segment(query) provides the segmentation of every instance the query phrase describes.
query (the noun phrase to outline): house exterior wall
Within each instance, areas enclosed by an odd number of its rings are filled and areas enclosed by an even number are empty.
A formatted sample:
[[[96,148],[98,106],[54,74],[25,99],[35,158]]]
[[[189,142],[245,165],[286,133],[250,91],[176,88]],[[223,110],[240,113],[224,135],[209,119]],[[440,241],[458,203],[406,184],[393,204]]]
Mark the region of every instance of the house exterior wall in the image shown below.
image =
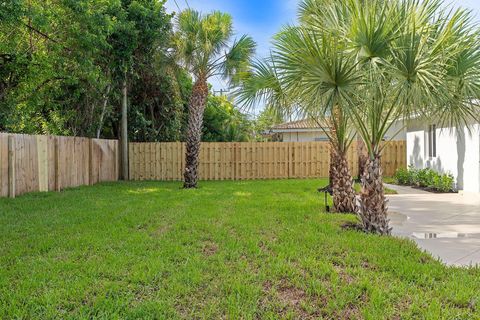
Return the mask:
[[[400,141],[404,141],[406,140],[406,136],[407,130],[405,125],[403,121],[396,121],[396,122],[392,124],[392,125],[387,132],[385,136],[386,140]]]
[[[407,164],[418,168],[431,168],[442,173],[451,173],[455,178],[458,189],[468,192],[480,192],[480,124],[473,124],[470,129],[463,127],[458,130],[455,128],[436,128],[436,157],[429,157],[428,150],[428,124],[423,121],[415,120],[408,123],[407,134]]]
[[[322,139],[320,141],[329,141],[326,135],[322,130],[317,131],[313,130],[303,130],[294,131],[292,128],[291,132],[282,132],[281,134],[284,142],[304,142],[319,141],[318,139]],[[406,140],[406,129],[403,123],[398,122],[393,125],[392,126],[387,133],[385,138],[389,140],[398,141],[402,141]]]
[[[327,137],[323,131],[310,131],[306,132],[286,132],[282,134],[283,136],[283,142],[304,142],[319,141],[315,139],[323,139],[323,141],[328,141]]]

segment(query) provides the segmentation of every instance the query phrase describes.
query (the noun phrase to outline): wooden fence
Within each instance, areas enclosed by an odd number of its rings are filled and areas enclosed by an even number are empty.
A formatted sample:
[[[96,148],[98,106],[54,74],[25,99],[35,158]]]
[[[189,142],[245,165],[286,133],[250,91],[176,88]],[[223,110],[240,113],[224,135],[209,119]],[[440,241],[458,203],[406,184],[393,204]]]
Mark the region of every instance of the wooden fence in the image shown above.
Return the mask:
[[[306,178],[328,177],[330,157],[330,148],[328,142],[289,142],[285,143],[273,142],[255,142],[251,143],[202,143],[200,158],[200,180],[232,180],[265,179]],[[185,147],[184,143],[129,143],[129,164],[130,180],[170,180],[181,181],[183,177]],[[397,168],[406,167],[406,141],[391,141],[385,148],[382,163],[385,176],[390,176],[394,174]],[[354,141],[348,153],[348,160],[354,176],[358,176],[358,159],[357,146]]]
[[[108,140],[68,137],[21,135],[0,133],[0,197],[21,195],[28,192],[43,191],[58,191],[65,188],[93,184],[105,181],[117,181],[119,176],[118,163],[118,140]]]
[[[105,181],[117,181],[119,177],[119,144],[117,140],[108,140],[68,137],[19,135],[0,133],[0,197],[14,196],[37,191],[58,191],[65,188],[92,184]],[[200,179],[205,180],[239,180],[305,178],[328,177],[330,157],[330,148],[327,142],[289,142],[285,143],[273,142],[255,143],[202,143],[200,158]],[[183,180],[183,173],[185,153],[185,144],[178,143],[129,143],[129,171],[131,180]],[[393,175],[397,168],[406,167],[406,143],[401,141],[387,143],[382,160],[384,175],[389,176]],[[354,142],[348,153],[348,160],[354,176],[358,175],[358,159],[357,146]]]

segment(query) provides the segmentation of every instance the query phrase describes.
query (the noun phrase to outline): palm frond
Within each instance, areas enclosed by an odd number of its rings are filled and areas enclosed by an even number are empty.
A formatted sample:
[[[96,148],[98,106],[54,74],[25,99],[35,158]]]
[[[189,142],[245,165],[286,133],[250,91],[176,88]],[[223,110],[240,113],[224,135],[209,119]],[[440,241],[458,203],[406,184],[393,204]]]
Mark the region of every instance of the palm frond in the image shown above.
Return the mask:
[[[174,45],[177,58],[191,73],[197,77],[209,78],[212,75],[220,73],[229,80],[236,80],[240,73],[247,69],[251,59],[255,52],[255,43],[251,37],[243,36],[239,39],[234,41],[233,45],[229,46],[233,32],[233,26],[232,17],[228,14],[217,11],[204,15],[194,10],[188,9],[179,14],[176,21],[176,31],[174,37]]]
[[[251,64],[252,59],[255,53],[256,45],[252,37],[244,35],[239,39],[235,40],[229,51],[225,55],[220,64],[218,68],[220,72],[225,79],[230,79],[232,83],[237,84],[243,76],[248,70]],[[213,68],[217,68],[217,66],[213,65]]]

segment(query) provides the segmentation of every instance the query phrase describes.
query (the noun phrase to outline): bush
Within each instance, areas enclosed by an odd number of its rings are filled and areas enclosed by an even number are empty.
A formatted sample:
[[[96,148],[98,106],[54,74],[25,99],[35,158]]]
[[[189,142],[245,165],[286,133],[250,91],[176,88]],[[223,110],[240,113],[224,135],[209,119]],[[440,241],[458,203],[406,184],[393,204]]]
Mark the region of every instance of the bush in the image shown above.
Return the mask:
[[[397,184],[402,185],[411,185],[412,183],[412,175],[410,170],[403,168],[401,168],[397,170],[394,176],[394,178]]]
[[[426,187],[433,188],[435,179],[439,176],[439,174],[433,170],[429,168],[425,168],[425,169],[418,170],[415,181],[416,185],[420,187]]]
[[[444,174],[436,176],[433,184],[433,188],[438,191],[441,192],[451,192],[453,188],[454,184],[454,177],[450,174]]]
[[[402,185],[407,185],[420,187],[425,188],[429,188],[436,191],[443,192],[452,192],[454,185],[454,177],[450,174],[441,174],[429,168],[421,169],[416,169],[413,167],[409,167],[409,169],[405,169],[401,168],[396,171],[394,178],[397,184]]]

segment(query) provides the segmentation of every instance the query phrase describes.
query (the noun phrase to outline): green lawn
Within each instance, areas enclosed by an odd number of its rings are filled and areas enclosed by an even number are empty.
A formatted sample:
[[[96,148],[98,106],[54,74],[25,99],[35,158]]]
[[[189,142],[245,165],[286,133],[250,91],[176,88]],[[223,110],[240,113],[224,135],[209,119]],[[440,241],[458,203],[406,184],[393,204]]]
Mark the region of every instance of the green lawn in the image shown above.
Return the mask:
[[[398,194],[398,192],[392,189],[385,187],[384,188],[384,193],[387,195],[391,195]],[[361,189],[361,184],[358,182],[356,182],[354,186],[355,191],[358,193],[360,193]],[[384,182],[385,180],[390,178],[384,178]]]
[[[389,237],[381,237],[342,229],[343,223],[355,221],[354,216],[323,214],[323,198],[314,190],[327,182],[315,180],[286,180],[280,181],[230,182],[202,182],[199,190],[180,190],[180,183],[127,183],[107,184],[56,193],[26,195],[15,200],[0,199],[0,318],[47,319],[51,318],[156,319],[194,318],[209,319],[227,318],[232,319],[322,318],[339,319],[480,319],[480,269],[448,268],[416,249],[413,243]]]

